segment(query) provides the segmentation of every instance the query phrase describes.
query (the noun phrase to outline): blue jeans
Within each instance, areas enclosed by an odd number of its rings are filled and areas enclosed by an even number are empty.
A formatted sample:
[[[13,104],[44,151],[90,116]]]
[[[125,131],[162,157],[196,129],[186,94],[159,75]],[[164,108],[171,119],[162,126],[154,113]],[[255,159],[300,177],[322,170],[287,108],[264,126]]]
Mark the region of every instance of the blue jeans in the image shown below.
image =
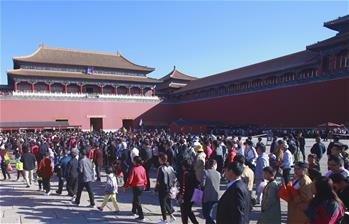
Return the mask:
[[[202,207],[203,211],[203,215],[206,220],[206,224],[215,224],[215,222],[213,218],[212,216],[211,218],[211,214],[212,210],[214,204],[218,202],[212,201],[210,201],[208,202],[203,203]]]

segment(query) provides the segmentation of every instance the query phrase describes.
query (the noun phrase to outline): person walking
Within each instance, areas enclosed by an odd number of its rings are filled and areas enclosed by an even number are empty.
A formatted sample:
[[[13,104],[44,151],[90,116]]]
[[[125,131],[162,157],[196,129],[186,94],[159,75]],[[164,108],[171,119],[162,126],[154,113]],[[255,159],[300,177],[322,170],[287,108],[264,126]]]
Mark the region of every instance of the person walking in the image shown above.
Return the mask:
[[[166,154],[160,153],[158,158],[160,166],[158,169],[157,179],[155,189],[155,191],[157,191],[159,195],[159,201],[161,210],[162,218],[160,224],[164,224],[167,223],[167,214],[169,214],[171,219],[171,222],[176,220],[175,216],[173,215],[174,211],[174,209],[172,206],[171,200],[170,196],[171,188],[176,186],[177,179],[176,177],[176,173],[173,168],[174,167],[170,166],[167,160],[168,158]]]
[[[104,199],[102,205],[98,207],[97,206],[98,210],[103,211],[104,208],[110,199],[111,199],[116,212],[119,212],[119,208],[117,203],[116,196],[118,193],[118,187],[117,180],[112,168],[110,167],[108,168],[107,169],[107,178],[106,185],[104,193]]]
[[[79,174],[78,167],[78,160],[77,158],[78,154],[78,150],[76,149],[72,149],[71,154],[71,158],[68,163],[66,172],[67,174],[67,186],[68,196],[72,197],[71,201],[75,201],[77,192],[78,184],[78,172]]]
[[[86,188],[87,191],[89,195],[90,204],[90,208],[95,206],[94,197],[91,186],[91,183],[93,179],[93,168],[91,160],[87,157],[88,152],[84,149],[81,153],[82,158],[80,159],[78,167],[79,174],[78,177],[78,188],[76,198],[74,202],[74,204],[79,205],[80,203],[81,194],[83,189]]]
[[[97,177],[97,181],[99,182],[101,181],[101,177],[100,173],[103,166],[103,152],[99,145],[97,144],[96,143],[96,148],[93,155],[93,161],[95,165],[95,170]]]
[[[256,149],[258,156],[256,162],[255,178],[256,194],[256,203],[259,204],[260,204],[261,195],[263,192],[264,185],[262,184],[264,180],[263,175],[263,169],[268,166],[269,166],[269,160],[268,155],[264,152],[266,152],[266,148],[264,144],[263,143],[259,143]]]
[[[23,145],[22,151],[23,149],[23,154],[20,160],[23,164],[23,167],[25,176],[25,180],[27,185],[26,187],[28,188],[32,185],[33,177],[33,171],[35,168],[35,164],[36,160],[35,156],[31,153],[30,154],[29,149],[27,145]]]
[[[188,218],[190,219],[193,224],[198,224],[198,222],[192,210],[192,208],[193,202],[191,201],[195,188],[199,186],[199,181],[197,181],[194,170],[193,169],[193,165],[191,160],[185,160],[182,165],[183,175],[182,184],[180,190],[179,196],[179,200],[178,200],[180,205],[182,222],[183,224],[187,224],[188,222]]]
[[[251,198],[250,193],[245,183],[240,178],[244,169],[243,164],[237,161],[232,162],[227,165],[224,170],[224,176],[229,182],[227,185],[227,189],[219,200],[217,210],[217,224],[248,224],[251,206]]]
[[[313,199],[309,203],[309,207],[305,210],[305,214],[308,219],[307,223],[314,224],[329,224],[342,223],[344,216],[344,207],[342,202],[334,191],[332,181],[327,177],[323,176],[319,177],[315,180],[315,195]]]
[[[260,218],[258,222],[258,224],[277,224],[281,223],[281,212],[280,199],[277,195],[278,189],[279,191],[279,186],[275,178],[276,172],[272,167],[268,166],[268,167],[263,168],[263,175],[264,179],[268,182],[263,191],[263,193],[261,205],[261,213]]]
[[[145,189],[147,185],[147,179],[146,172],[142,164],[144,164],[139,156],[136,156],[133,158],[134,164],[130,171],[126,182],[124,186],[125,190],[129,187],[132,187],[133,194],[132,209],[132,213],[135,217],[137,213],[138,215],[139,216],[135,219],[142,222],[144,219],[144,215],[141,204],[140,197],[142,193]]]
[[[70,162],[71,157],[68,155],[67,154],[66,149],[63,149],[61,152],[62,154],[60,159],[59,160],[57,170],[57,175],[59,179],[58,189],[56,192],[57,194],[61,194],[62,192],[64,183],[67,177],[67,167],[69,160]]]
[[[211,216],[212,210],[214,205],[218,203],[219,196],[220,180],[220,173],[216,171],[217,167],[217,163],[215,160],[211,159],[207,161],[206,168],[207,168],[204,172],[203,177],[201,183],[201,187],[203,190],[203,203],[202,205],[203,215],[206,221],[206,224],[215,224],[214,218]]]
[[[293,224],[306,223],[307,219],[304,212],[313,196],[311,186],[312,186],[312,182],[307,173],[308,164],[301,162],[297,162],[294,167],[295,176],[291,182],[293,189],[298,193],[294,195],[288,203],[288,210],[287,217],[288,217],[287,224]]]
[[[45,195],[47,195],[47,196],[51,194],[50,179],[53,174],[52,169],[52,162],[50,158],[49,159],[50,154],[47,151],[45,157],[41,160],[38,169],[38,174],[42,177],[43,187],[44,191],[45,189]]]

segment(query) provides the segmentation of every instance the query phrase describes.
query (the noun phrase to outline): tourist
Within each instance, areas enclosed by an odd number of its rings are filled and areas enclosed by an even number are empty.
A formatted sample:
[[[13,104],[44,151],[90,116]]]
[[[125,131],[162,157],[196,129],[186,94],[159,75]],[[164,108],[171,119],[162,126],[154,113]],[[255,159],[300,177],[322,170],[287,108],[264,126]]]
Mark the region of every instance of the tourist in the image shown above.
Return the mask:
[[[293,157],[287,146],[286,147],[285,142],[284,140],[280,140],[279,139],[278,144],[280,147],[281,148],[283,148],[283,157],[282,162],[280,166],[281,170],[282,168],[284,183],[286,184],[288,183],[290,179],[290,175],[291,167],[293,164]]]
[[[17,171],[17,177],[16,181],[20,181],[19,180],[21,174],[22,176],[25,181],[25,178],[23,168],[23,162],[19,161],[21,160],[21,155],[19,151],[16,151],[15,154],[15,158],[16,162],[15,166]]]
[[[43,187],[44,191],[45,189],[45,195],[49,195],[51,194],[50,179],[53,174],[52,169],[52,162],[49,157],[50,155],[48,151],[45,156],[40,162],[39,166],[38,167],[38,174],[42,177]]]
[[[222,196],[219,200],[217,210],[217,214],[216,218],[217,224],[245,224],[249,223],[249,216],[251,207],[250,202],[251,202],[250,193],[246,185],[240,178],[242,174],[244,168],[242,163],[235,161],[227,165],[224,170],[224,176],[229,182],[226,190]]]
[[[245,183],[247,187],[250,193],[252,199],[252,193],[254,181],[255,175],[254,177],[254,172],[246,165],[245,164],[245,157],[241,155],[237,155],[236,157],[235,155],[234,161],[236,161],[242,164],[243,168],[243,171],[240,178]],[[253,200],[253,205],[254,203],[254,198]]]
[[[321,142],[321,139],[318,135],[316,138],[316,142],[312,147],[310,151],[312,153],[317,155],[317,159],[320,161],[322,157],[322,156],[326,151],[325,145]]]
[[[23,162],[23,166],[25,177],[25,179],[27,186],[25,187],[29,188],[31,184],[32,186],[33,176],[33,171],[35,168],[35,164],[36,160],[35,156],[31,153],[30,153],[27,145],[23,145],[22,151],[23,149],[23,154],[20,161]]]
[[[200,182],[201,182],[203,174],[205,167],[206,156],[204,152],[204,150],[201,144],[200,143],[196,145],[195,148],[194,148],[197,154],[196,153],[196,157],[194,161],[194,167],[195,175],[199,183]]]
[[[344,168],[343,165],[343,160],[338,157],[332,156],[330,156],[328,162],[328,167],[329,171],[325,174],[325,176],[330,177],[334,174],[338,174],[338,173],[342,175],[346,178],[349,179],[349,171]]]
[[[59,158],[58,165],[58,171],[57,175],[59,179],[58,189],[56,192],[57,194],[61,194],[62,192],[64,183],[67,177],[67,167],[69,160],[70,162],[71,157],[68,155],[67,154],[66,149],[63,149],[61,152],[61,157]]]
[[[203,215],[206,221],[206,224],[215,224],[214,220],[215,219],[211,216],[213,207],[217,202],[218,204],[220,185],[220,173],[216,171],[217,167],[217,163],[215,160],[211,159],[207,161],[206,168],[207,168],[204,172],[203,177],[201,182],[201,186],[203,190],[203,196],[202,207]]]
[[[277,136],[273,136],[273,138],[270,148],[270,152],[271,154],[275,154],[276,153],[277,145]]]
[[[221,146],[219,144],[217,140],[214,140],[212,143],[212,148],[213,152],[212,155],[212,159],[215,159],[217,162],[217,171],[221,173],[223,172],[224,161],[223,150]]]
[[[349,223],[349,180],[344,177],[340,174],[333,174],[331,177],[331,178],[333,182],[333,186],[338,196],[344,204],[346,212],[345,216],[345,220],[344,223]]]
[[[147,177],[147,185],[145,191],[150,191],[150,177],[149,172],[151,168],[153,162],[152,159],[152,149],[150,143],[148,139],[146,139],[142,145],[140,151],[140,157],[141,157],[143,161],[143,165],[145,169]],[[166,152],[169,152],[170,149],[166,149],[169,150]],[[170,152],[169,154],[171,154]],[[170,158],[172,158],[171,156]]]
[[[119,208],[117,203],[116,196],[118,193],[118,186],[116,176],[115,176],[112,168],[110,166],[106,171],[107,176],[106,187],[105,185],[104,195],[104,199],[102,205],[98,207],[97,206],[98,210],[103,211],[104,208],[110,199],[112,200],[113,205],[116,212],[119,212]]]
[[[140,197],[142,193],[145,189],[147,185],[147,179],[146,172],[142,164],[144,164],[139,156],[135,156],[133,159],[133,164],[134,164],[130,171],[126,182],[124,186],[125,190],[129,187],[132,187],[133,196],[132,207],[132,213],[135,217],[138,213],[138,217],[135,219],[140,221],[144,220],[144,216],[141,204]]]
[[[193,224],[198,224],[198,222],[192,210],[192,208],[193,202],[191,201],[194,191],[199,185],[199,181],[197,181],[193,168],[192,161],[188,160],[184,160],[183,163],[182,167],[183,173],[183,178],[180,190],[179,196],[179,200],[178,200],[180,205],[182,222],[183,224],[187,224],[188,222],[188,218],[190,219]]]
[[[78,188],[75,201],[74,200],[73,204],[79,205],[80,203],[81,194],[83,189],[86,188],[87,192],[88,192],[89,196],[90,207],[95,207],[94,196],[91,186],[91,182],[93,181],[93,168],[91,160],[86,157],[88,153],[86,149],[83,149],[80,153],[82,158],[79,161],[78,169],[79,173],[78,178]]]
[[[314,224],[329,224],[342,223],[344,215],[344,209],[343,204],[335,192],[333,188],[331,179],[327,177],[321,176],[323,177],[318,177],[315,181],[315,195],[313,199],[309,203],[309,207],[305,210],[305,214],[308,218],[307,223]]]
[[[246,160],[245,164],[249,166],[253,171],[255,170],[257,154],[256,150],[253,146],[253,142],[249,139],[246,139],[245,144],[244,142],[245,147],[244,152],[245,162]]]
[[[311,187],[312,183],[311,179],[307,176],[307,172],[308,164],[301,162],[297,162],[294,167],[295,176],[291,182],[295,193],[292,197],[288,203],[288,209],[287,218],[288,216],[287,224],[293,224],[306,223],[307,219],[304,212],[313,196]]]
[[[277,193],[279,189],[279,185],[276,180],[275,177],[276,172],[273,168],[268,166],[263,168],[263,178],[268,182],[263,191],[263,193],[261,205],[261,214],[260,218],[258,222],[260,224],[277,224],[281,223],[281,212],[280,199],[277,195]]]
[[[301,152],[303,157],[303,161],[305,161],[305,138],[303,137],[303,133],[301,132],[299,132],[297,138],[297,140],[299,144],[299,148]]]
[[[266,152],[266,148],[264,144],[263,143],[259,143],[261,144],[258,144],[256,149],[258,156],[256,162],[255,177],[256,195],[256,203],[259,204],[260,204],[261,195],[263,191],[263,186],[261,186],[264,180],[263,175],[263,169],[268,166],[269,166],[269,160],[268,155],[264,152]]]
[[[330,157],[332,157],[332,156],[340,158],[342,161],[343,159],[343,167],[348,170],[349,168],[349,160],[343,155],[345,154],[344,151],[347,146],[339,142],[335,142],[337,143],[334,143],[331,149],[331,152]]]
[[[11,174],[10,176],[9,170],[11,166],[10,161],[10,157],[6,149],[4,144],[2,144],[0,149],[1,163],[1,167],[2,173],[4,177],[4,180],[6,180],[8,176],[8,179],[11,179]]]
[[[101,181],[101,177],[100,173],[103,166],[103,152],[98,143],[96,144],[95,145],[95,149],[93,157],[93,161],[95,165],[95,172],[97,176],[97,179],[95,179],[99,182]]]
[[[161,210],[162,218],[161,222],[162,224],[167,223],[167,214],[171,215],[170,216],[171,222],[176,220],[175,216],[173,215],[174,211],[171,200],[170,196],[171,192],[171,188],[176,186],[176,174],[173,168],[167,161],[168,158],[166,154],[160,153],[158,158],[160,166],[158,170],[155,189],[154,190],[158,192],[159,196],[159,201]]]
[[[229,163],[233,162],[234,160],[234,158],[237,154],[237,152],[235,148],[234,149],[234,144],[232,140],[231,141],[230,139],[226,141],[226,145],[228,150],[228,154],[224,164],[225,166]]]
[[[308,157],[308,165],[309,163],[308,172],[309,176],[312,181],[314,181],[316,178],[321,176],[320,167],[317,158],[316,154],[309,154]]]
[[[79,153],[77,149],[72,149],[71,152],[71,158],[68,163],[67,166],[66,170],[67,176],[66,175],[67,181],[67,186],[68,196],[72,197],[71,200],[74,201],[75,201],[77,192],[78,184],[78,173],[79,173],[78,169],[78,165],[79,163],[77,158],[78,154]]]

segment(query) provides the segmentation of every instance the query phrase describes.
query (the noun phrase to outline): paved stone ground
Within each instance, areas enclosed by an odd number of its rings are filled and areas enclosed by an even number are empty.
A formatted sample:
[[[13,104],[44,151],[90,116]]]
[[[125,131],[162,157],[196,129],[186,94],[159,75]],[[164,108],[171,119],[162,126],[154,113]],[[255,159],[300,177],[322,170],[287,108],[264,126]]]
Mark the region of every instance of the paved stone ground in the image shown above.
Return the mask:
[[[34,185],[30,188],[25,188],[25,184],[21,179],[17,183],[13,180],[7,181],[1,181],[0,190],[1,195],[0,198],[0,223],[21,223],[25,224],[34,223],[58,223],[56,224],[75,223],[79,224],[88,223],[118,223],[122,224],[131,223],[138,223],[129,214],[131,210],[132,194],[130,190],[124,192],[123,189],[119,189],[119,194],[118,201],[121,212],[119,214],[115,214],[112,209],[112,202],[109,203],[102,213],[95,208],[89,208],[88,195],[86,191],[83,192],[80,207],[71,204],[70,197],[66,196],[67,192],[63,192],[62,196],[55,193],[58,184],[56,178],[52,179],[52,190],[53,194],[46,196],[41,192],[38,191],[38,186]],[[145,215],[145,221],[142,223],[156,223],[160,221],[161,217],[160,207],[158,201],[158,196],[152,192],[144,192],[141,198],[143,208]],[[96,205],[100,205],[102,201],[105,177],[102,177],[102,183],[93,183],[92,187],[95,193],[95,199]],[[253,210],[250,223],[256,223],[259,215],[260,207],[256,206]],[[201,208],[197,206],[193,208],[198,219],[199,223],[205,223],[201,215]],[[287,204],[282,201],[282,217],[284,223],[287,218]],[[178,205],[174,201],[177,221],[172,223],[181,223],[179,209]],[[314,140],[310,139],[305,142],[307,143],[306,154],[308,154]],[[321,161],[321,167],[323,172],[327,169],[326,158]],[[224,183],[221,186],[221,193],[224,193]],[[152,177],[152,188],[154,185],[154,171]],[[16,174],[12,173],[12,179],[16,179]],[[325,142],[326,148],[329,142]],[[349,140],[344,142],[348,144]]]

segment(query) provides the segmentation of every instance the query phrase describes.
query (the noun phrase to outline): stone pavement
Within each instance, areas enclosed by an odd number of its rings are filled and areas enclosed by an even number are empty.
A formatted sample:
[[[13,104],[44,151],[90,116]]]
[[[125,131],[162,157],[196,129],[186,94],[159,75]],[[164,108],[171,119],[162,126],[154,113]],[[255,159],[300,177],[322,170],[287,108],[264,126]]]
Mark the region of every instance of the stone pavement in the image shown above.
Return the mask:
[[[13,181],[16,177],[16,173],[12,173],[12,180],[0,182],[0,223],[20,223],[24,224],[35,223],[55,223],[59,224],[72,223],[80,224],[87,223],[137,223],[130,214],[132,202],[132,193],[129,189],[125,193],[121,187],[119,190],[118,202],[121,212],[118,214],[114,213],[111,201],[102,213],[95,208],[89,208],[88,195],[86,191],[83,192],[80,206],[72,205],[66,191],[61,195],[55,193],[58,185],[56,177],[52,179],[52,194],[46,197],[43,193],[38,191],[38,186],[34,185],[27,189],[21,177],[19,182]],[[145,215],[145,221],[141,223],[158,223],[161,218],[160,208],[157,194],[150,192],[144,192],[141,197],[142,205]],[[92,186],[95,196],[95,201],[97,206],[101,205],[103,194],[105,177],[102,177],[102,183],[94,182]],[[198,219],[199,223],[205,223],[201,213],[201,208],[196,205],[193,209]],[[260,207],[258,206],[253,209],[251,223],[256,223],[259,215]],[[282,211],[283,223],[287,218],[287,207],[286,203],[282,201]],[[181,223],[179,208],[175,203],[175,215],[177,219],[174,223]],[[313,140],[307,140],[307,155],[309,152],[310,148],[314,142]],[[324,172],[327,167],[325,157],[321,162],[322,171]],[[155,170],[152,173],[152,188],[154,185],[154,178]],[[221,186],[221,193],[224,193],[224,183]],[[330,142],[325,142],[326,146]],[[348,140],[344,143],[348,144]]]

